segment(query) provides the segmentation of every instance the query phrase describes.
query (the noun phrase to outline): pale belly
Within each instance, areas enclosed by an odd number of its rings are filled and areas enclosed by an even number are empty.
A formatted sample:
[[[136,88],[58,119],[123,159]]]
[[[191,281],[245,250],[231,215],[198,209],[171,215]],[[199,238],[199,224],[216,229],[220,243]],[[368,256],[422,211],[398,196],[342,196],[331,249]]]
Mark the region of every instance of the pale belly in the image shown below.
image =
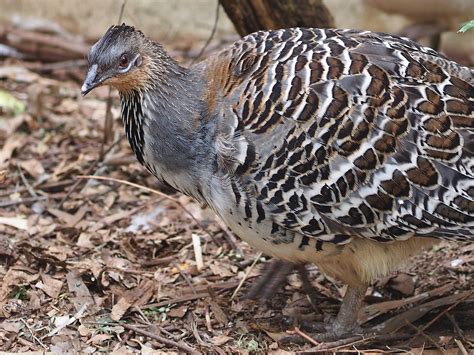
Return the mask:
[[[256,223],[254,219],[246,219],[244,211],[234,207],[235,203],[228,203],[231,195],[224,193],[214,195],[212,208],[222,219],[229,228],[240,238],[256,249],[261,251],[268,255],[294,263],[314,263],[324,272],[348,284],[356,286],[369,283],[380,277],[384,277],[409,258],[438,242],[436,239],[425,237],[415,237],[400,241],[383,243],[360,237],[353,237],[347,244],[339,245],[329,242],[322,242],[316,238],[306,238],[301,234],[288,232],[285,236],[272,234],[272,222],[270,218]]]

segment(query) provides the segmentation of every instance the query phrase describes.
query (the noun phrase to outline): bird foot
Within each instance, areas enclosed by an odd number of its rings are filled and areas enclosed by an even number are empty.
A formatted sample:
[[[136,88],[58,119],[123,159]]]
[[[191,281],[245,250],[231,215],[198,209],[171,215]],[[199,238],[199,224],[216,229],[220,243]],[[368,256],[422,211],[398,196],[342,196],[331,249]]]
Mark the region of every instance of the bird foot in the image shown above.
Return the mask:
[[[314,310],[320,313],[318,306],[318,293],[311,283],[308,272],[304,264],[295,264],[279,260],[272,260],[266,268],[262,276],[253,284],[249,290],[243,297],[245,299],[258,299],[266,301],[272,298],[275,294],[285,283],[289,274],[291,274],[296,269],[301,279],[303,290],[307,295]]]
[[[287,332],[291,334],[287,337],[282,338],[280,342],[287,343],[292,343],[301,344],[308,343],[317,344],[337,341],[357,337],[362,337],[367,334],[372,333],[370,330],[366,330],[357,325],[352,326],[344,329],[334,322],[307,322],[301,321],[298,327]]]

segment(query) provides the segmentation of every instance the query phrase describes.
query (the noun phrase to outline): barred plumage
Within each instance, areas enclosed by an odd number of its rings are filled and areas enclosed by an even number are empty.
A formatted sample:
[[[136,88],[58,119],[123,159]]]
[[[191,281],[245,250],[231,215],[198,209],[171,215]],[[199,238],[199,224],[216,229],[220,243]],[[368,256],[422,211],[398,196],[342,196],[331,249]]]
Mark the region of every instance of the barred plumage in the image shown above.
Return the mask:
[[[236,148],[242,146],[242,136],[246,141],[244,147],[248,154],[244,163],[234,167],[236,174],[228,174],[234,185],[247,189],[249,183],[255,191],[253,196],[240,206],[245,216],[258,223],[258,206],[280,228],[325,241],[347,243],[352,237],[363,237],[381,241],[404,239],[419,235],[461,240],[472,239],[474,226],[473,117],[474,92],[472,71],[447,60],[434,51],[398,37],[346,30],[293,29],[251,34],[210,60],[208,65],[213,91],[209,95],[222,95],[233,111],[223,108],[223,123],[235,127],[232,132],[238,141]]]
[[[348,332],[354,327],[357,311],[368,283],[377,277],[385,275],[403,261],[441,238],[472,242],[474,238],[474,113],[474,73],[430,49],[403,38],[365,31],[298,28],[254,33],[190,69],[181,68],[161,47],[129,26],[113,26],[91,50],[90,70],[83,87],[84,93],[101,84],[116,86],[121,93],[123,117],[128,139],[139,160],[159,179],[207,204],[244,240],[267,253],[292,262],[314,262],[324,271],[350,284],[343,305],[333,327],[336,334]]]

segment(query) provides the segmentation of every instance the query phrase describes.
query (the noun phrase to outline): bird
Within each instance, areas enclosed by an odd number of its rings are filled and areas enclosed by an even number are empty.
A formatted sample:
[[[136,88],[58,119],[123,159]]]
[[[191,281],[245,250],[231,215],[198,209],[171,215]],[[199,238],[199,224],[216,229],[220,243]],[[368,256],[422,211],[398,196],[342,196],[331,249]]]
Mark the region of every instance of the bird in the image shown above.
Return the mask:
[[[295,264],[313,263],[323,272],[345,283],[347,288],[337,315],[322,333],[335,337],[343,337],[358,331],[357,316],[369,284],[397,269],[403,262],[443,239],[460,243],[472,243],[474,239],[474,114],[474,71],[448,59],[434,50],[398,36],[361,30],[296,28],[254,32],[191,67],[182,67],[162,46],[130,25],[113,25],[90,49],[87,72],[81,89],[83,96],[102,84],[119,90],[122,118],[127,138],[137,159],[155,177],[212,209],[236,235],[253,247],[281,260]]]

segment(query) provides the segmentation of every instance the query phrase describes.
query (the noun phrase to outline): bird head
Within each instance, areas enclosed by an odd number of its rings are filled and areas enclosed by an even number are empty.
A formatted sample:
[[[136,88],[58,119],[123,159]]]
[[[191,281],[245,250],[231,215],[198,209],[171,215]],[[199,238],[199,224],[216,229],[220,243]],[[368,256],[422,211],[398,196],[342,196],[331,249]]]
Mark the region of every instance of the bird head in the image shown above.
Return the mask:
[[[85,95],[95,88],[102,85],[109,85],[116,88],[121,92],[128,92],[132,90],[140,89],[145,83],[147,76],[147,47],[150,47],[150,41],[148,41],[142,32],[137,30],[133,27],[122,24],[122,25],[110,27],[101,39],[93,45],[89,53],[87,74],[81,89],[82,94]]]

